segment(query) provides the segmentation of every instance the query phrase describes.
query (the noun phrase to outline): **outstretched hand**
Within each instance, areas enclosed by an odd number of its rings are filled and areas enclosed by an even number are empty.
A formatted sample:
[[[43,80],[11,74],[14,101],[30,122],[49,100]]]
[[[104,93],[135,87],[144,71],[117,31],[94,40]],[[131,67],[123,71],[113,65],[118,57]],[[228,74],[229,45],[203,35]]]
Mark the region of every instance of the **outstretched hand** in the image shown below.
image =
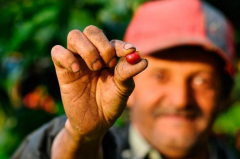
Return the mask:
[[[93,140],[96,138],[101,138],[105,133],[114,123],[116,119],[120,116],[126,105],[129,96],[134,88],[133,76],[134,76],[144,70],[147,66],[147,61],[143,59],[138,63],[133,65],[127,63],[124,56],[137,50],[135,48],[132,44],[117,40],[109,41],[101,30],[94,26],[89,26],[82,32],[75,30],[71,31],[68,35],[67,42],[67,49],[58,45],[53,47],[51,53],[60,87],[61,94],[64,107],[68,120],[66,124],[66,128],[74,137],[78,136],[83,136],[88,140]]]

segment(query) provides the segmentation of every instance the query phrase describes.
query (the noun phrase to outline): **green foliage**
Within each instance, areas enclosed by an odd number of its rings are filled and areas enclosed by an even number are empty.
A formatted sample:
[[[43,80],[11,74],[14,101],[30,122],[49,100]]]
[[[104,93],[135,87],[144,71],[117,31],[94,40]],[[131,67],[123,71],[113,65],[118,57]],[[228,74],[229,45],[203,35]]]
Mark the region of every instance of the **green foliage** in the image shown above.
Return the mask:
[[[237,131],[239,131],[240,129],[240,120],[239,116],[240,112],[240,104],[239,102],[235,102],[237,103],[233,104],[231,108],[219,116],[219,117],[214,126],[215,126],[214,129],[216,132],[228,134],[232,136],[235,136]]]
[[[0,2],[0,27],[1,31],[0,42],[0,158],[5,159],[9,157],[24,138],[28,134],[41,125],[56,116],[64,113],[62,105],[57,81],[50,55],[51,48],[57,44],[65,46],[67,35],[70,30],[77,29],[82,30],[89,25],[95,25],[103,29],[109,38],[121,39],[130,18],[134,10],[143,0],[85,0],[72,0],[68,1],[48,0],[40,0],[36,1],[30,0],[12,0],[4,2]]]
[[[26,135],[55,116],[60,115],[64,113],[59,92],[57,81],[50,55],[51,48],[57,44],[65,46],[68,32],[73,29],[83,30],[87,25],[95,25],[101,28],[105,33],[109,39],[122,39],[126,28],[132,16],[138,5],[147,0],[71,0],[67,1],[51,0],[10,0],[5,2],[0,1],[0,75],[0,159],[7,159],[13,152]],[[220,117],[216,124],[216,130],[226,133],[233,134],[239,126],[238,114],[240,113],[238,103],[236,103],[229,112]],[[223,10],[236,26],[237,38],[237,46],[239,47],[240,40],[239,35],[239,17],[234,14],[238,9],[240,5],[238,0],[234,0],[229,3],[217,3],[220,1],[208,0],[209,2]],[[117,121],[118,126],[127,121],[126,113],[124,117]]]

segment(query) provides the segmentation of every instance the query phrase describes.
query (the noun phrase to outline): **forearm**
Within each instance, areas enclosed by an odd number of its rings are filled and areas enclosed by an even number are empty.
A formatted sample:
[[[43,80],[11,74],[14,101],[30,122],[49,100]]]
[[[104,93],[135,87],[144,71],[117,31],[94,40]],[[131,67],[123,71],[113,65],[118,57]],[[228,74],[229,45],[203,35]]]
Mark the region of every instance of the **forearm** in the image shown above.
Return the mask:
[[[54,140],[52,148],[51,158],[54,159],[101,159],[103,158],[102,150],[101,145],[102,138],[92,141],[85,141],[87,140],[83,137],[73,134],[70,129],[63,128]]]

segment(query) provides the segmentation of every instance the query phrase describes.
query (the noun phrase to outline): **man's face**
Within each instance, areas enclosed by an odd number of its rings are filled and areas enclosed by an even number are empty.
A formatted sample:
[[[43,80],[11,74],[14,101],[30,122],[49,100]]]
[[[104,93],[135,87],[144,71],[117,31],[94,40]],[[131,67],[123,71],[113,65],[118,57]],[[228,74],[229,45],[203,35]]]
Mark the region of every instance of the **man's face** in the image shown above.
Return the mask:
[[[215,117],[221,94],[220,85],[221,85],[220,74],[218,70],[221,67],[216,59],[208,53],[199,48],[189,47],[181,47],[173,50],[169,50],[153,56],[145,56],[148,60],[149,64],[147,69],[135,77],[135,82],[136,86],[134,91],[130,98],[129,103],[131,111],[131,119],[134,126],[136,126],[141,133],[149,143],[163,154],[169,156],[186,156],[196,148],[202,144],[207,143],[207,137],[213,121]]]

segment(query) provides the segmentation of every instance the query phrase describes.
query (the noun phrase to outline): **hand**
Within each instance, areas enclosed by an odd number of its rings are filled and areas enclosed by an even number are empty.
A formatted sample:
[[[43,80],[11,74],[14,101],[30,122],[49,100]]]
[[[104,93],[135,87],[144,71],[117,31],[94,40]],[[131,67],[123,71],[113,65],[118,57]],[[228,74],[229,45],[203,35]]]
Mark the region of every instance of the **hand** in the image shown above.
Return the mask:
[[[67,49],[61,46],[54,46],[51,53],[60,87],[63,104],[68,120],[66,124],[66,129],[74,135],[72,136],[84,136],[86,140],[93,140],[102,137],[105,133],[114,123],[116,119],[120,116],[126,105],[129,96],[134,88],[133,76],[144,70],[147,66],[147,61],[143,59],[138,63],[134,65],[131,65],[126,62],[125,57],[128,54],[135,51],[135,47],[131,44],[118,40],[109,41],[101,30],[94,26],[89,26],[82,32],[75,30],[71,31],[68,35],[67,42]]]

